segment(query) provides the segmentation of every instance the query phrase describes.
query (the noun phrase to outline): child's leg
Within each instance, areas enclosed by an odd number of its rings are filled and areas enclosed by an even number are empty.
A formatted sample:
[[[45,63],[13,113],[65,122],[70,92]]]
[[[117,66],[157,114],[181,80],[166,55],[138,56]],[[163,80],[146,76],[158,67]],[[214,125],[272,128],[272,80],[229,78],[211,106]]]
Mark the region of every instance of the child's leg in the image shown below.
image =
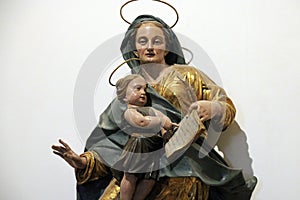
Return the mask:
[[[137,178],[135,175],[128,173],[124,173],[123,179],[122,179],[120,187],[120,199],[123,200],[131,200],[135,191],[135,189]]]
[[[146,198],[149,193],[150,193],[156,182],[154,179],[142,179],[138,184],[136,188],[136,190],[134,194],[133,200],[142,200]]]

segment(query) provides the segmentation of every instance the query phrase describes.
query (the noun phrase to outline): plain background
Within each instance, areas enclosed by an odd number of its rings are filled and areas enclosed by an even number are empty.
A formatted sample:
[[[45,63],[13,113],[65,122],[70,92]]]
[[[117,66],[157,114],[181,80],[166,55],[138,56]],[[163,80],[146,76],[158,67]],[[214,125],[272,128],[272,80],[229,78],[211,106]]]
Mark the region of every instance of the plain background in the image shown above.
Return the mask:
[[[105,41],[118,34],[124,33],[128,25],[123,22],[119,16],[119,7],[126,1],[110,0],[1,0],[0,5],[0,78],[1,96],[0,100],[1,162],[1,171],[0,197],[4,200],[75,199],[75,190],[76,184],[73,170],[61,159],[52,154],[51,145],[57,143],[57,139],[61,138],[68,142],[77,153],[82,153],[84,145],[74,119],[73,98],[77,77],[83,65],[91,53]],[[300,62],[300,2],[296,0],[215,0],[205,1],[193,0],[181,1],[169,0],[177,9],[180,15],[180,19],[174,30],[187,36],[201,46],[214,63],[221,77],[223,86],[237,107],[237,121],[246,135],[254,173],[260,181],[253,195],[253,200],[282,199],[296,200],[299,192],[300,178],[298,170],[300,166],[300,156],[298,152],[299,128],[300,76],[299,66]],[[107,106],[103,103],[94,105],[96,116]],[[103,87],[110,94],[102,97],[107,103],[112,97],[111,88]],[[170,15],[162,12],[161,19]],[[143,11],[132,14],[137,17]],[[94,125],[90,126],[90,130],[94,129]]]

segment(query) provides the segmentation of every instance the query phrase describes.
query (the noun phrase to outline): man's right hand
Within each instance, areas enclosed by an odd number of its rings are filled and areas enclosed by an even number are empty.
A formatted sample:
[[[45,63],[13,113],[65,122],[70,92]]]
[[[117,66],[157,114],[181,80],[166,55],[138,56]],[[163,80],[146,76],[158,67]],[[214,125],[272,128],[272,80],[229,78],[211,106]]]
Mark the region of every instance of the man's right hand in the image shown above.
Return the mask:
[[[74,152],[69,146],[69,145],[60,139],[59,140],[59,144],[60,142],[63,146],[52,145],[53,153],[61,157],[62,158],[74,168],[77,169],[82,169],[86,168],[87,162],[86,158],[85,157],[81,157]]]

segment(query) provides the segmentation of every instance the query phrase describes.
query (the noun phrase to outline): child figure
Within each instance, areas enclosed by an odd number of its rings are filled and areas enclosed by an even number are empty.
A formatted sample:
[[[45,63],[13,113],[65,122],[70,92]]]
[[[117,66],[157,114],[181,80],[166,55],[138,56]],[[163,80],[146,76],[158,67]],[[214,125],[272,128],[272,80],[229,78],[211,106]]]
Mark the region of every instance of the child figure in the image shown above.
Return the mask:
[[[124,131],[131,136],[125,146],[120,158],[115,166],[122,167],[122,171],[124,171],[124,175],[121,181],[120,188],[120,200],[140,200],[145,199],[152,189],[159,175],[159,161],[161,154],[155,152],[163,148],[163,140],[162,135],[170,130],[178,124],[172,123],[170,119],[159,111],[151,107],[147,106],[148,100],[146,93],[146,81],[142,76],[135,74],[131,74],[117,81],[116,86],[118,99],[122,102],[127,104],[127,108],[124,114],[123,132]]]

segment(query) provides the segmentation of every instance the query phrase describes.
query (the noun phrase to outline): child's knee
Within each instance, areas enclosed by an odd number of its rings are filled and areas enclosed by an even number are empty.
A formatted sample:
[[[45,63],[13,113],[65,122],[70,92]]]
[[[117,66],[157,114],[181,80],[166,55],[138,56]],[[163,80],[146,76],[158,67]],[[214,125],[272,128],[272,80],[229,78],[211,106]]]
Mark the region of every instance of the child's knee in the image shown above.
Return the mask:
[[[124,177],[127,181],[134,182],[138,181],[137,180],[137,178],[134,174],[126,173],[125,172]]]

